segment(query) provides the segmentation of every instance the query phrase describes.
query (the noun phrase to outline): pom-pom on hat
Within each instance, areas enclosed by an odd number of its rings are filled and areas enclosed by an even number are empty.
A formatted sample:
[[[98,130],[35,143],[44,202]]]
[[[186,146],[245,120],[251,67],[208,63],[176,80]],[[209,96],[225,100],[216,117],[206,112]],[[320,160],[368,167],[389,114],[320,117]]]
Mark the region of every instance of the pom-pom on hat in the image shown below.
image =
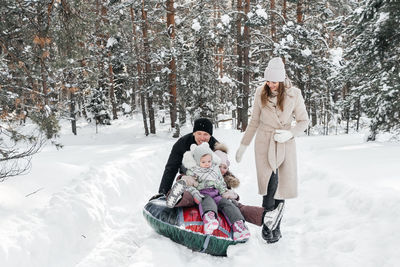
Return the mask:
[[[213,133],[213,127],[212,123],[209,119],[203,118],[199,118],[194,121],[193,133],[197,131],[203,131],[209,133],[211,136]]]
[[[205,155],[210,154],[212,157],[213,152],[210,148],[208,143],[206,142],[203,143],[199,145],[193,144],[191,146],[191,150],[194,158],[198,166],[200,163],[200,159]]]
[[[220,150],[216,150],[214,153],[221,159],[221,164],[225,164],[228,168],[230,164],[230,163],[228,159],[227,153],[224,152]]]
[[[266,69],[265,70],[264,74],[264,78],[266,81],[277,82],[284,82],[285,80],[286,74],[283,61],[280,57],[275,57],[270,60]]]

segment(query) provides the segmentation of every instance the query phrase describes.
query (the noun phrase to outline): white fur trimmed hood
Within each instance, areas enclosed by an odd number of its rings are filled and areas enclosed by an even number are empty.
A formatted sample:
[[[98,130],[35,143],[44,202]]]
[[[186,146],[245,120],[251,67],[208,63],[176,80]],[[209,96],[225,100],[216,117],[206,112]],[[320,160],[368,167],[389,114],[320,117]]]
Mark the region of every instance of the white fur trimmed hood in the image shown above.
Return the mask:
[[[194,150],[197,146],[196,144],[192,144],[190,148],[190,151],[186,151],[183,156],[182,163],[185,168],[190,169],[196,166],[196,161],[193,156],[193,152]],[[221,160],[213,151],[212,153],[212,158],[213,164],[217,165],[218,167],[221,162]]]

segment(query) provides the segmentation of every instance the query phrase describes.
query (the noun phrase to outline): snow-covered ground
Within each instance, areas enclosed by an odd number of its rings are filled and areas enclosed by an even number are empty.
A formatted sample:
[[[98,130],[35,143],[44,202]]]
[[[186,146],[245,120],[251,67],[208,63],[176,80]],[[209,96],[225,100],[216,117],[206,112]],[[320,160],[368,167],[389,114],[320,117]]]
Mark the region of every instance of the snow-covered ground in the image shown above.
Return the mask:
[[[147,224],[142,215],[142,208],[150,197],[157,192],[162,173],[171,148],[176,139],[171,138],[167,125],[157,125],[158,135],[144,137],[141,116],[131,119],[121,119],[114,122],[112,127],[100,127],[98,135],[93,127],[81,122],[77,137],[71,134],[67,124],[63,125],[61,138],[64,148],[58,151],[50,144],[33,158],[33,169],[28,175],[11,178],[0,184],[0,267],[60,267],[187,266],[335,266],[358,266],[367,267],[400,266],[400,143],[377,142],[365,143],[361,134],[309,137],[304,136],[297,139],[299,170],[299,197],[288,201],[282,225],[283,238],[277,244],[267,245],[261,237],[259,227],[249,224],[252,237],[247,243],[229,247],[228,257],[216,257],[192,251],[159,235]],[[242,180],[238,191],[244,204],[259,205],[262,199],[257,193],[253,148],[249,148],[240,164],[234,163],[234,153],[239,144],[242,134],[223,124],[213,135],[230,147],[231,171]],[[191,131],[189,126],[183,129],[184,133]]]

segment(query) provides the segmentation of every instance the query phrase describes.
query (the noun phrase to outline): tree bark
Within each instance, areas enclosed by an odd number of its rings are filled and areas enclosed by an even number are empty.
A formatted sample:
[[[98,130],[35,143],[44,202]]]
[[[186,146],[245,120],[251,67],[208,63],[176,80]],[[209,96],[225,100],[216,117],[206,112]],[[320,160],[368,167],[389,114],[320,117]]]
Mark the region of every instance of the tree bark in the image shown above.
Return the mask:
[[[223,66],[224,54],[224,49],[223,45],[220,45],[218,48],[218,54],[219,54],[218,58],[218,62],[219,76],[221,79],[224,75],[224,70]]]
[[[103,5],[101,0],[96,0],[96,12],[97,18],[95,23],[96,41],[97,46],[96,53],[97,57],[98,77],[98,87],[101,88],[105,89],[104,80],[104,72],[103,55],[102,51],[104,46],[105,41],[104,40],[104,35],[100,33],[101,29],[100,28],[100,21],[104,21],[103,15],[105,11],[104,10]]]
[[[315,101],[312,101],[311,104],[312,108],[311,115],[311,125],[313,126],[317,125],[318,122],[317,117],[317,108],[316,104],[317,105]]]
[[[223,43],[218,43],[215,49],[216,59],[216,68],[218,72],[218,75],[221,79],[223,76],[223,64],[224,54],[223,56],[224,50]],[[221,16],[221,13],[216,4],[216,2],[214,2],[214,27],[217,27],[217,21],[220,20]]]
[[[44,19],[41,15],[42,7],[39,3],[37,6],[36,4],[37,12],[37,21],[38,31],[35,39],[37,40],[38,52],[37,56],[40,67],[40,74],[42,87],[43,101],[43,105],[48,105],[48,93],[47,76],[47,72],[45,62],[46,58],[49,56],[49,52],[46,49],[46,44],[50,44],[50,40],[47,36],[49,28],[49,24],[45,25]]]
[[[114,84],[114,77],[113,68],[111,60],[112,56],[111,55],[111,51],[108,52],[109,62],[109,76],[110,88],[109,93],[112,106],[112,108],[113,120],[114,120],[118,119],[117,112],[116,101],[115,97]]]
[[[283,0],[282,13],[283,16],[286,21],[287,19],[287,0]]]
[[[271,38],[275,43],[276,41],[276,32],[275,17],[275,13],[273,12],[269,13],[271,14],[270,20],[271,26]],[[275,10],[275,0],[270,0],[270,10]]]
[[[132,6],[130,6],[130,13],[132,24],[132,51],[136,56],[137,57],[139,57],[138,51],[137,38],[136,29],[136,25],[134,19],[135,19],[135,15],[134,10]],[[140,76],[137,83],[138,87],[137,89],[136,84],[134,81],[132,84],[132,91],[130,96],[131,98],[131,109],[132,111],[136,110],[136,97],[137,93],[140,89],[141,84],[140,83]],[[140,67],[139,60],[137,60],[137,72],[139,75],[139,69]],[[133,70],[133,65],[132,68]]]
[[[170,114],[171,124],[171,128],[175,128],[175,123],[177,120],[177,97],[176,74],[176,69],[175,56],[172,49],[174,47],[175,31],[175,17],[174,0],[167,0],[167,25],[168,33],[170,40],[170,44],[171,58],[169,64],[169,71],[168,79],[169,83],[168,84],[170,96],[169,100]]]
[[[361,104],[360,97],[358,97],[357,100],[357,119],[356,130],[358,133],[360,124],[361,112]]]
[[[350,110],[347,103],[346,104],[344,110],[344,116],[346,119],[347,120],[346,125],[346,134],[350,133],[349,132],[349,130]],[[349,84],[349,83],[347,83],[343,86],[342,91],[342,98],[345,102],[348,94]]]
[[[42,91],[44,99],[44,104],[47,105],[48,105],[48,90],[47,81],[46,68],[44,60],[43,55],[42,56],[40,59],[40,65],[42,85]],[[41,49],[41,50],[44,55],[43,49]]]
[[[236,38],[237,44],[237,78],[236,76],[237,82],[237,87],[236,91],[237,99],[237,123],[236,125],[237,129],[241,129],[241,125],[243,101],[242,95],[243,91],[243,81],[242,68],[243,68],[242,64],[243,60],[242,55],[243,54],[242,49],[242,37],[241,28],[242,10],[243,12],[242,4],[242,0],[237,0],[237,6],[238,16],[236,22],[236,26],[237,34]]]
[[[302,8],[303,4],[303,0],[298,0],[297,3],[296,13],[297,23],[301,24],[302,22],[303,24],[303,12]]]
[[[140,98],[142,113],[143,120],[145,132],[146,137],[147,136],[149,135],[149,131],[147,122],[147,118],[145,105],[146,105],[145,97],[145,93],[142,91],[140,94]]]
[[[138,78],[137,87],[138,91],[140,95],[140,103],[142,112],[143,122],[146,137],[147,136],[149,135],[149,131],[147,121],[146,108],[145,95],[143,87],[142,71],[142,67],[140,63],[140,60],[137,60],[137,66],[136,64]],[[140,53],[139,55],[138,39],[134,22],[134,17],[135,13],[132,7],[131,6],[130,14],[131,12],[131,17],[133,25],[133,37],[135,54],[139,57]]]
[[[150,83],[151,68],[150,64],[150,60],[148,56],[150,53],[150,48],[148,38],[148,30],[147,11],[145,8],[145,0],[143,0],[142,4],[142,22],[143,40],[144,50],[145,72],[145,84],[147,93],[146,94],[147,102],[148,106],[147,106],[149,114],[150,129],[150,133],[154,134],[156,133],[154,113],[153,102],[153,98],[152,93],[148,92],[149,91]]]
[[[244,65],[243,88],[243,107],[241,115],[242,115],[242,119],[241,120],[242,124],[241,131],[245,131],[247,127],[248,123],[248,117],[249,99],[250,87],[249,82],[250,84],[250,63],[249,56],[250,42],[250,37],[249,28],[246,23],[245,23],[243,35],[243,53]],[[244,8],[245,13],[247,19],[247,14],[249,13],[250,7],[250,0],[246,0],[246,2]]]
[[[71,125],[72,131],[74,135],[77,135],[76,119],[75,108],[75,92],[72,87],[71,89],[70,87],[70,111]]]

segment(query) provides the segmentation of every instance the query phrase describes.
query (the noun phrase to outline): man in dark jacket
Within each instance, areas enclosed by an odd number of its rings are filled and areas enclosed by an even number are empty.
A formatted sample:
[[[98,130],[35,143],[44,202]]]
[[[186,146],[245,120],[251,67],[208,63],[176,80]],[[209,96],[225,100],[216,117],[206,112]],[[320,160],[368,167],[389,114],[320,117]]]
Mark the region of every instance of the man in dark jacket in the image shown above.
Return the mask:
[[[204,142],[208,142],[212,150],[214,150],[214,146],[218,141],[212,136],[213,132],[213,126],[211,121],[205,118],[198,118],[194,123],[193,132],[185,135],[178,139],[176,143],[174,144],[168,159],[162,178],[159,189],[159,194],[166,194],[170,190],[173,183],[176,175],[181,167],[183,155],[186,151],[190,150],[191,144],[195,144],[199,145]]]

